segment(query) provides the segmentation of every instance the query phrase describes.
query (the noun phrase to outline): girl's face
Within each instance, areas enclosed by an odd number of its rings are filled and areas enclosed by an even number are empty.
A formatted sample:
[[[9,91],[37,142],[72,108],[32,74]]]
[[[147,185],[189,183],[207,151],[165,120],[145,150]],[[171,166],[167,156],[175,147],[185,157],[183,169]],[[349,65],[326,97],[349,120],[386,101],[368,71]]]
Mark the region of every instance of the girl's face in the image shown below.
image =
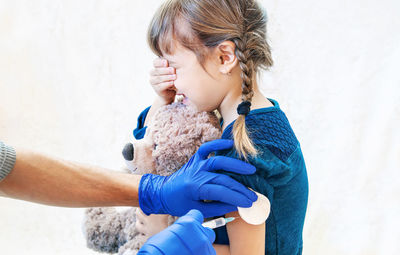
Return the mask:
[[[206,60],[204,64],[204,69],[200,64],[195,54],[195,53],[185,48],[178,43],[176,43],[173,53],[171,55],[165,54],[162,56],[167,59],[169,63],[169,66],[174,67],[176,71],[177,78],[174,83],[178,95],[182,95],[185,97],[184,102],[186,104],[192,104],[200,111],[212,111],[217,109],[229,91],[228,83],[224,82],[219,71],[218,63],[209,59]]]

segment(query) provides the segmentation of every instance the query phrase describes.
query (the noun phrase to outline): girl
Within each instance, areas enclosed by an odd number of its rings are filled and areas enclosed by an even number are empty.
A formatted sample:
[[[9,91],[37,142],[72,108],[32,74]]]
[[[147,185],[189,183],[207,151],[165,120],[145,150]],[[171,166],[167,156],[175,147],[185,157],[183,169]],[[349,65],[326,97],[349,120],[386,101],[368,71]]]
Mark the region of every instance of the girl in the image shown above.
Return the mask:
[[[218,254],[302,254],[302,234],[308,198],[308,183],[305,165],[299,143],[294,134],[286,117],[275,100],[268,99],[259,91],[256,76],[260,69],[268,69],[272,64],[270,48],[266,40],[266,15],[255,0],[168,0],[159,8],[150,25],[148,35],[148,42],[153,52],[161,58],[154,62],[155,67],[151,72],[151,83],[158,95],[153,105],[139,116],[138,127],[134,132],[137,139],[144,135],[146,122],[158,107],[173,102],[176,95],[183,95],[185,104],[193,104],[201,111],[211,111],[218,110],[222,117],[223,139],[234,139],[235,149],[224,153],[229,156],[237,157],[247,160],[257,168],[256,174],[249,176],[230,174],[232,177],[256,191],[267,196],[271,204],[271,213],[264,224],[255,226],[248,224],[239,218],[225,227],[216,229],[216,241],[214,246]],[[225,216],[239,216],[236,211]]]

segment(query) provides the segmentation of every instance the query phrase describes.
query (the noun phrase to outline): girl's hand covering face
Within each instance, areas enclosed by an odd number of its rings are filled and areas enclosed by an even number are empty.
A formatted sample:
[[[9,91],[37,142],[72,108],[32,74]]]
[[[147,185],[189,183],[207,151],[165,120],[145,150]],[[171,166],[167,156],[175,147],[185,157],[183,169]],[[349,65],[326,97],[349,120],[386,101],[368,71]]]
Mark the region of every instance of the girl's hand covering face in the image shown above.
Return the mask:
[[[165,104],[169,104],[173,102],[175,98],[176,94],[176,89],[174,85],[174,81],[176,80],[176,72],[175,68],[169,66],[169,64],[167,60],[163,58],[156,58],[153,62],[153,68],[150,72],[150,83],[157,94],[163,102]]]

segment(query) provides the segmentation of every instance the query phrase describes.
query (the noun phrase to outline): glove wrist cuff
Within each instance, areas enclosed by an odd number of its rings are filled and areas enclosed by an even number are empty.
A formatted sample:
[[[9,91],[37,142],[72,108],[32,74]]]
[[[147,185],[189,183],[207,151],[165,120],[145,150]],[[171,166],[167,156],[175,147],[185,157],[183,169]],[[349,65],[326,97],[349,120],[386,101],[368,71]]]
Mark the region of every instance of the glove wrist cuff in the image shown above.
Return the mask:
[[[166,210],[163,207],[161,200],[162,200],[161,195],[161,188],[164,181],[166,177],[152,174],[146,174],[141,177],[138,191],[139,201],[139,205],[141,209],[146,215],[155,214],[165,214]]]

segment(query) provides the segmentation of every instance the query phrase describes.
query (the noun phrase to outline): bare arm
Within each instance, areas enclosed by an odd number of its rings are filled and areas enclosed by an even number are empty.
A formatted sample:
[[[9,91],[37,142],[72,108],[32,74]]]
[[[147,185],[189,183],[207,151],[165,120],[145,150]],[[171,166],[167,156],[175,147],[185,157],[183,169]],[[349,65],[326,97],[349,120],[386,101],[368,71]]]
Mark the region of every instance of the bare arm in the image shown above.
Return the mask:
[[[233,212],[226,215],[226,217],[239,217],[236,220],[228,224],[227,225],[227,229],[229,240],[230,245],[213,245],[218,255],[237,255],[241,254],[258,255],[265,254],[265,223],[261,225],[251,225],[242,220],[237,212]]]
[[[49,205],[69,207],[132,206],[138,206],[138,189],[141,176],[129,174],[119,173],[97,167],[74,163],[50,157],[45,155],[24,150],[17,150],[17,157],[15,165],[12,171],[4,180],[0,182],[0,195],[12,198],[25,200]]]
[[[149,121],[151,120],[153,115],[157,112],[157,110],[163,106],[168,105],[169,103],[165,101],[161,98],[157,96],[150,108],[147,114],[144,124],[144,126],[148,126],[149,125]]]
[[[230,255],[230,249],[229,245],[217,244],[213,244],[214,249],[216,250],[216,254],[219,255]]]

